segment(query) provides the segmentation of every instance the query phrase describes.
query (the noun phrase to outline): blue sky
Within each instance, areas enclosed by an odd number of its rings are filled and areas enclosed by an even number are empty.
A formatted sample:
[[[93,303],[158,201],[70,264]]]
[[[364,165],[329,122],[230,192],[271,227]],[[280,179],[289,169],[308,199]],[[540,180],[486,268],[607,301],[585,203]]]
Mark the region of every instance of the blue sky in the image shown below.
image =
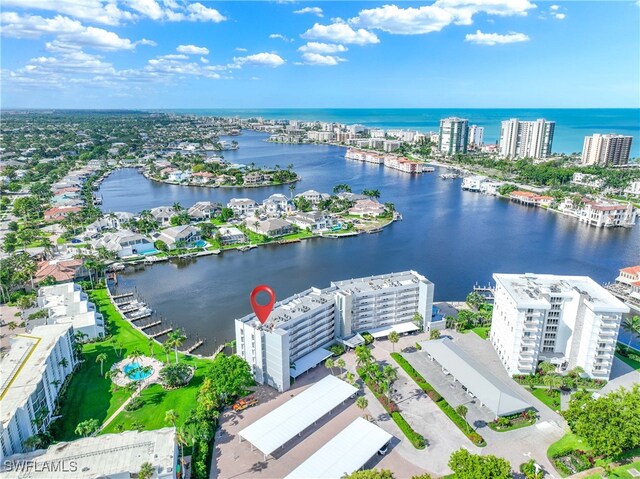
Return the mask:
[[[530,0],[437,0],[433,2],[341,2],[243,1],[230,2],[159,0],[1,0],[2,108],[121,108],[418,107],[635,107],[640,107],[640,5],[635,1],[537,2]]]

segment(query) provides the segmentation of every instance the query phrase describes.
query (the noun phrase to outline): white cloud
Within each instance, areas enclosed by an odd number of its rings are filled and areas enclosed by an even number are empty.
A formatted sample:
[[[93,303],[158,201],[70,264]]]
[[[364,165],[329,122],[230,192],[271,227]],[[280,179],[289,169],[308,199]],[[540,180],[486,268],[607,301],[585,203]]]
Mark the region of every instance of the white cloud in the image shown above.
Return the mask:
[[[319,7],[306,7],[301,9],[293,12],[295,14],[311,14],[315,15],[319,17],[323,17],[323,10]]]
[[[238,47],[234,49],[236,50],[235,51],[241,52],[245,52],[249,51],[245,48]]]
[[[333,66],[337,65],[341,62],[347,61],[345,59],[337,56],[327,55],[322,55],[317,53],[307,52],[302,55],[305,64],[309,65],[328,66]]]
[[[28,15],[22,16],[13,12],[2,12],[0,16],[0,24],[2,28],[2,35],[21,39],[28,38],[38,38],[44,35],[50,35],[55,36],[56,42],[108,51],[127,50],[133,50],[137,44],[153,45],[156,43],[149,40],[143,39],[138,42],[133,42],[128,39],[119,37],[116,33],[92,26],[86,27],[76,20],[59,15],[53,18],[46,18]]]
[[[274,68],[282,65],[287,62],[277,54],[273,53],[268,53],[264,52],[243,57],[234,57],[234,61],[235,65],[240,66],[245,65],[253,65],[273,67]]]
[[[555,11],[559,10],[560,6],[558,5],[551,5],[550,8],[550,10]]]
[[[564,13],[556,13],[553,15],[555,19],[560,20],[564,20],[566,18],[566,14]]]
[[[350,20],[351,24],[373,29],[379,29],[386,32],[394,34],[422,34],[439,31],[450,24],[455,20],[455,15],[450,11],[433,5],[416,8],[411,7],[407,8],[400,8],[395,5],[386,5],[382,7],[365,10],[360,11],[358,16]]]
[[[298,48],[298,51],[305,53],[308,52],[312,53],[327,54],[342,52],[346,52],[348,50],[345,46],[338,44],[331,44],[319,42],[307,42],[306,44]]]
[[[525,42],[529,40],[528,36],[522,33],[511,32],[507,34],[489,33],[484,33],[479,30],[477,30],[475,34],[467,34],[465,37],[465,41],[483,45],[487,45],[491,46],[499,44],[507,44],[512,43]]]
[[[187,9],[189,13],[188,18],[191,21],[203,21],[201,22],[210,21],[215,23],[219,23],[228,19],[215,9],[206,7],[200,3],[196,3],[188,4]]]
[[[284,35],[277,33],[273,33],[275,34],[270,34],[269,37],[271,39],[279,39],[287,42],[291,42],[294,40],[290,39]]]
[[[209,60],[207,58],[203,57],[201,57],[200,60],[202,63],[207,64],[209,63]]]
[[[209,55],[209,49],[205,47],[201,47],[194,45],[190,44],[188,45],[179,45],[176,49],[177,52],[190,55]]]
[[[316,23],[313,27],[301,35],[302,38],[309,39],[325,40],[339,43],[363,45],[368,44],[374,44],[379,43],[378,37],[373,33],[361,28],[355,30],[345,23],[335,23],[328,25],[323,25]]]
[[[163,1],[161,5],[157,0],[126,0],[126,5],[139,14],[156,21],[160,21],[179,22],[183,21],[200,22],[208,22],[219,23],[228,19],[217,10],[205,6],[201,3],[186,3],[183,5],[173,0]]]
[[[32,10],[36,10],[51,11],[71,16],[78,19],[108,25],[118,25],[125,21],[130,21],[135,19],[135,15],[128,11],[123,10],[119,8],[115,1],[102,0],[2,0],[2,5],[6,10],[6,7],[14,7]]]

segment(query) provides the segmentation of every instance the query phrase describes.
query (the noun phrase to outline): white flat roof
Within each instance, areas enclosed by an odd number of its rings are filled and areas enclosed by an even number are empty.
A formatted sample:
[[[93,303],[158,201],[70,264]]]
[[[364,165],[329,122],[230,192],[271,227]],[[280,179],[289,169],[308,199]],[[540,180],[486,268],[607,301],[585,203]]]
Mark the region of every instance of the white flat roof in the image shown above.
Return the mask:
[[[160,477],[175,477],[176,457],[175,427],[148,431],[128,431],[117,434],[109,434],[79,439],[71,442],[62,442],[52,445],[47,450],[37,450],[29,453],[10,456],[8,460],[17,462],[33,461],[37,466],[14,472],[2,471],[3,478],[36,478],[49,479],[55,477],[62,477],[71,479],[107,477],[130,477],[130,473],[137,473],[144,462],[151,462]],[[69,468],[56,476],[54,467],[72,462],[76,463],[75,469]]]
[[[531,404],[525,401],[510,387],[502,382],[487,369],[468,355],[448,338],[420,342],[423,351],[427,353],[473,394],[487,407],[498,416],[506,416],[518,413],[531,408]]]
[[[295,369],[290,368],[290,376],[296,378],[308,370],[313,368],[326,359],[332,356],[334,353],[323,348],[319,348],[296,360],[295,361]]]
[[[391,440],[393,436],[377,426],[359,417],[289,474],[285,479],[334,479],[344,477],[359,469],[387,443]]]
[[[358,391],[356,388],[333,376],[329,375],[288,401],[284,404],[239,432],[240,436],[248,441],[265,454],[270,454],[278,448],[286,443]]]
[[[369,333],[375,338],[379,338],[388,336],[392,331],[402,334],[410,332],[419,330],[419,327],[415,323],[411,322],[406,322],[408,323],[403,323],[385,326],[369,330]]]

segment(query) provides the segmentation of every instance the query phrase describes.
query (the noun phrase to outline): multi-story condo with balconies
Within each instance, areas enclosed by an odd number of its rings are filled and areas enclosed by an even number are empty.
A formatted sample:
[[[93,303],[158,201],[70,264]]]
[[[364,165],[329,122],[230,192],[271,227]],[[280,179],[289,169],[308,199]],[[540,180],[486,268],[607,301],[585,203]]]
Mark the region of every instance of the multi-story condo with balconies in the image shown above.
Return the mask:
[[[37,300],[39,306],[47,309],[47,317],[39,321],[45,324],[51,324],[72,323],[75,332],[79,332],[86,335],[87,339],[96,339],[104,336],[104,318],[96,309],[95,305],[88,300],[88,296],[77,283],[64,283],[40,288]]]
[[[415,271],[402,272],[334,282],[326,289],[311,288],[277,303],[265,323],[261,324],[253,313],[235,321],[237,353],[250,364],[257,382],[270,385],[281,391],[287,390],[290,385],[290,377],[295,377],[312,368],[331,355],[325,348],[338,341],[351,348],[364,341],[358,333],[367,331],[377,336],[384,336],[394,330],[402,334],[420,329],[429,329],[432,316],[434,284]],[[423,323],[419,326],[414,323],[415,313],[421,314]]]
[[[591,378],[608,380],[610,373],[622,315],[629,312],[629,308],[590,278],[585,276],[564,276],[528,273],[524,274],[493,274],[496,286],[490,339],[504,366],[510,374],[534,374],[540,361],[549,361],[557,367],[558,372],[568,371],[578,366]]]
[[[7,456],[24,451],[24,442],[33,435],[44,432],[49,425],[55,406],[57,396],[66,378],[72,371],[76,362],[73,352],[74,335],[71,324],[55,324],[35,327],[30,333],[17,335],[10,339],[10,349],[0,361],[0,399],[2,406],[0,410],[0,461]]]
[[[517,119],[511,119],[502,122],[499,147],[501,156],[507,158],[529,158],[540,159],[550,157],[552,150],[552,145],[555,128],[555,122],[540,119],[533,121],[520,121]]]
[[[603,166],[614,165],[624,165],[628,164],[632,141],[632,136],[613,134],[594,134],[585,137],[584,142],[582,156],[582,164],[587,165],[599,165]]]
[[[467,153],[468,139],[468,120],[455,117],[440,119],[440,124],[438,140],[438,150],[445,155],[454,155],[460,153]]]

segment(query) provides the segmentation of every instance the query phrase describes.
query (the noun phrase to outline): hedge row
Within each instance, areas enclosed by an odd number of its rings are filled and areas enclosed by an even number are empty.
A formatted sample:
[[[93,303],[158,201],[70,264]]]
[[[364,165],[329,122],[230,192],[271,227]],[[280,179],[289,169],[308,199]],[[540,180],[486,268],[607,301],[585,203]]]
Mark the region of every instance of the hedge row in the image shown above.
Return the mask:
[[[360,377],[384,408],[412,444],[417,449],[424,449],[426,446],[426,442],[424,437],[413,429],[400,413],[398,407],[393,401],[389,401],[384,395],[378,393],[376,387],[364,378],[359,368],[357,371]]]
[[[398,353],[392,353],[391,356],[399,365],[451,420],[476,446],[482,447],[486,446],[486,442],[482,436],[476,432],[472,428],[463,417],[458,414],[455,410],[410,364],[407,360]]]

